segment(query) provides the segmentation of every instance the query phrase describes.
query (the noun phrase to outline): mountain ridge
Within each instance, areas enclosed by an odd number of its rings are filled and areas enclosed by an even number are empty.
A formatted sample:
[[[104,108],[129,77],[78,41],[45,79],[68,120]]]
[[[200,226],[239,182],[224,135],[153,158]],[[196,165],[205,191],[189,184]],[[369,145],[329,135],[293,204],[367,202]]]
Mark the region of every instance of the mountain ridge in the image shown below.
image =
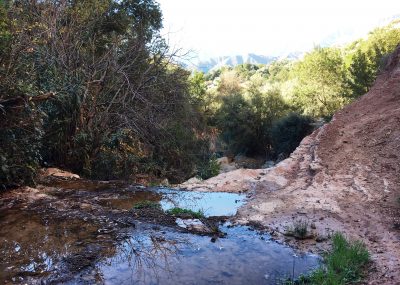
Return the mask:
[[[282,58],[295,59],[299,58],[301,54],[300,52],[294,52],[288,54],[284,56],[271,56],[261,55],[253,53],[249,53],[242,55],[232,55],[214,57],[204,60],[200,60],[196,65],[195,63],[194,68],[205,73],[213,70],[226,66],[232,67],[237,65],[246,63],[255,64],[268,64],[274,61]]]

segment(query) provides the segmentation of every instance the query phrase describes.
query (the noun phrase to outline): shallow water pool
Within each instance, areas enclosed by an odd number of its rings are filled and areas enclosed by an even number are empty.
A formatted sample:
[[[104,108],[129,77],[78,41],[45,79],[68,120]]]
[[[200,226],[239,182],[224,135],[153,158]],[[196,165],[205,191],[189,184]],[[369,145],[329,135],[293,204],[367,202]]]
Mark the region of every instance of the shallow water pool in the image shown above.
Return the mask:
[[[114,256],[101,261],[92,269],[79,276],[74,280],[65,284],[86,283],[82,280],[97,282],[101,284],[228,284],[275,284],[286,278],[296,277],[318,266],[319,260],[316,255],[298,255],[292,248],[273,242],[267,234],[261,234],[244,226],[232,227],[224,225],[220,229],[227,233],[227,237],[216,239],[213,243],[209,237],[166,231],[160,231],[144,230],[139,233],[133,233],[128,239],[118,246],[117,252]]]

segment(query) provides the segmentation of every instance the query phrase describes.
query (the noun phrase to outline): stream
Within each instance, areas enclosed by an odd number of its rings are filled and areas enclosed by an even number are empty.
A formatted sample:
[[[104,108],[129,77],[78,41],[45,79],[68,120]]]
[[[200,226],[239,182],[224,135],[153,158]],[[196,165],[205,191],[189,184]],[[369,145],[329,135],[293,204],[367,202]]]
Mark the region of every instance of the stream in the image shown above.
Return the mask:
[[[289,247],[276,242],[266,233],[247,226],[240,226],[232,224],[227,216],[233,216],[246,199],[244,194],[193,192],[164,188],[145,188],[139,185],[130,185],[122,183],[103,183],[88,181],[57,181],[27,193],[10,193],[0,196],[0,284],[276,284],[286,277],[295,278],[315,268],[319,263],[319,257],[311,254],[300,254]],[[204,212],[203,222],[211,221],[218,226],[218,234],[192,232],[177,225],[174,217],[162,213],[174,207],[179,207]],[[145,201],[151,201],[159,204],[161,209],[152,211],[148,210],[142,214],[139,210],[131,210],[134,205]]]

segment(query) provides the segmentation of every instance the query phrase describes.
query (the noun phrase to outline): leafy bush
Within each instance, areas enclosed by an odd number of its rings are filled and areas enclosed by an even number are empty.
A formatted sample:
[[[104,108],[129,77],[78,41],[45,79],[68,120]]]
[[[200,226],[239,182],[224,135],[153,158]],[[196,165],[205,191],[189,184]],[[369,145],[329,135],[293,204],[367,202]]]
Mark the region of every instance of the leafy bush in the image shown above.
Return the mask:
[[[229,150],[235,154],[256,155],[264,155],[269,151],[271,144],[270,130],[274,121],[286,114],[289,108],[283,100],[279,90],[271,90],[265,93],[262,93],[252,88],[248,93],[248,100],[241,93],[235,93],[224,97],[222,103],[221,108],[217,111],[216,116],[217,127],[221,130],[221,136],[228,146]]]
[[[201,179],[207,179],[215,176],[219,174],[220,170],[220,166],[216,157],[216,155],[212,155],[209,160],[199,166],[198,175]]]
[[[311,133],[313,129],[312,122],[311,118],[299,115],[295,113],[292,113],[287,116],[275,122],[272,128],[271,133],[273,148],[276,155],[282,154],[286,157],[292,152],[293,152],[300,143],[303,138]]]
[[[97,154],[93,156],[85,170],[87,175],[97,179],[104,179],[108,180],[115,179],[128,179],[139,173],[144,173],[144,165],[146,161],[146,155],[147,155],[145,147],[141,142],[136,139],[133,132],[128,129],[122,129],[114,133],[108,138],[104,139]]]
[[[188,209],[178,208],[180,207],[176,207],[169,210],[167,210],[167,213],[172,215],[179,216],[195,218],[200,219],[200,218],[204,218],[204,213],[202,210],[194,211]]]
[[[251,149],[252,149],[252,144],[256,139],[252,127],[252,114],[250,105],[241,94],[236,93],[224,97],[221,107],[216,114],[217,127],[221,130],[221,136],[223,140],[227,145],[230,151],[234,153],[245,153]]]
[[[153,148],[151,159],[157,166],[155,175],[166,177],[172,183],[177,183],[181,182],[195,174],[196,165],[203,165],[207,163],[208,141],[195,133],[193,129],[178,121],[172,121],[166,129],[159,133],[158,140]]]
[[[17,113],[13,114],[6,109],[4,113],[0,113],[0,120],[3,123],[0,129],[0,189],[10,187],[28,184],[28,185],[34,185],[36,173],[40,165],[41,159],[40,149],[41,147],[41,140],[43,133],[40,117],[34,106],[30,104],[25,104]]]

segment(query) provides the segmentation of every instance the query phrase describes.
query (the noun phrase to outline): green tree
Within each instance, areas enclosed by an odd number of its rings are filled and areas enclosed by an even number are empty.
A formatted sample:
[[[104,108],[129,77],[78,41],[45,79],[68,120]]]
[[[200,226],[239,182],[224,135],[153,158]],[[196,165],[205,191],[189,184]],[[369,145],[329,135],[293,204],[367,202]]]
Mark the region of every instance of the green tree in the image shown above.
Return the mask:
[[[270,154],[272,150],[271,130],[273,122],[285,115],[290,109],[288,105],[283,100],[279,89],[273,89],[263,93],[256,89],[249,89],[250,104],[252,112],[252,123],[251,127],[253,131],[254,141],[250,153],[255,154]]]
[[[271,152],[271,141],[270,132],[273,122],[287,113],[289,108],[283,100],[280,94],[279,90],[272,90],[262,94],[257,88],[251,88],[246,95],[247,99],[241,93],[235,93],[229,96],[222,97],[222,104],[216,115],[217,126],[221,132],[222,139],[227,143],[229,150],[235,154],[240,153],[250,155],[264,155]]]
[[[222,96],[226,96],[240,94],[242,93],[243,89],[241,85],[241,80],[237,72],[233,70],[228,70],[221,73],[220,80],[221,80],[219,84],[217,89],[218,93]]]
[[[235,93],[231,95],[222,97],[222,103],[221,108],[217,111],[216,116],[217,127],[220,129],[222,139],[227,143],[229,150],[236,154],[239,153],[245,153],[252,149],[254,144],[256,143],[256,138],[254,134],[252,121],[253,115],[250,104],[245,99],[241,93]]]
[[[287,116],[282,118],[274,123],[271,130],[271,134],[273,146],[274,151],[276,155],[282,155],[285,157],[289,156],[296,148],[304,137],[310,134],[313,128],[311,118],[294,113],[292,113]]]
[[[234,67],[234,69],[240,77],[244,80],[249,80],[251,76],[253,76],[260,67],[261,66],[253,64],[247,63],[243,63],[245,64],[240,64]]]
[[[201,112],[206,113],[208,113],[210,108],[211,100],[210,96],[207,93],[207,87],[204,74],[203,72],[193,72],[189,79],[189,87],[191,103],[198,108]]]
[[[351,97],[356,98],[366,93],[372,85],[372,84],[375,79],[376,75],[376,71],[370,63],[365,53],[364,54],[359,48],[354,56],[353,56],[351,64],[349,68],[349,76],[346,83],[351,91]]]
[[[344,63],[340,50],[335,48],[323,48],[317,47],[310,53],[306,54],[303,60],[299,62],[293,70],[294,76],[298,82],[294,92],[294,101],[296,105],[303,109],[304,113],[313,116],[327,116],[331,115],[337,110],[343,106],[347,101],[344,95],[343,84],[345,77]]]

